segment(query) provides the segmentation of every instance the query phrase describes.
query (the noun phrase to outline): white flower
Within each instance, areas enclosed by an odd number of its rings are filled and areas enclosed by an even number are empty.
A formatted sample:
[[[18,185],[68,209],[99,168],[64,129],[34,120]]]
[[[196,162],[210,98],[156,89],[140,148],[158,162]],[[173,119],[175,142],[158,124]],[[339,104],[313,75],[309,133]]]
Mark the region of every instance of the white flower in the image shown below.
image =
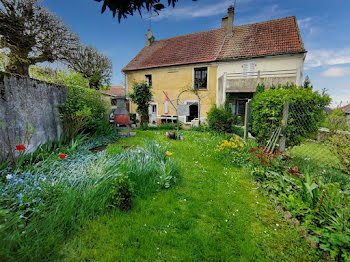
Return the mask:
[[[184,201],[187,201],[185,198]]]
[[[167,231],[164,231],[165,234],[167,234]]]
[[[226,222],[228,222],[227,218],[225,221]]]
[[[279,224],[276,224],[277,227],[279,227]]]
[[[237,208],[236,212],[240,211],[238,210]]]
[[[274,230],[277,231],[276,227]]]
[[[6,179],[9,180],[12,178],[12,175],[8,174],[7,176],[6,174]]]

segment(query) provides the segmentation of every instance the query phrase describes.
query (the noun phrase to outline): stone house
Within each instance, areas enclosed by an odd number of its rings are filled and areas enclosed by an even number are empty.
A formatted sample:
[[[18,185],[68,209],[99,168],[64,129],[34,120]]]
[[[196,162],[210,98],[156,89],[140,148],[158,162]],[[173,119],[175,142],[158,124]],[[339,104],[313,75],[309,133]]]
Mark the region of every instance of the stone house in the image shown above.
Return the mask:
[[[117,98],[122,97],[126,98],[125,88],[122,86],[110,86],[109,90],[107,90],[101,91],[101,93],[110,105],[112,109],[112,110],[117,108]],[[128,101],[127,99],[127,104],[129,109]]]
[[[166,39],[156,40],[150,29],[146,35],[146,45],[123,69],[126,79],[126,91],[131,90],[133,82],[146,81],[151,85],[154,99],[150,107],[150,118],[152,122],[169,117],[175,117],[177,113],[173,108],[167,106],[165,92],[169,99],[174,101],[182,90],[197,87],[201,101],[199,105],[197,96],[190,92],[182,93],[180,103],[189,104],[190,115],[179,119],[186,124],[190,124],[193,119],[205,120],[208,112],[212,105],[223,106],[226,102],[231,106],[233,114],[244,115],[244,106],[247,100],[253,96],[258,83],[264,83],[266,87],[287,83],[301,85],[303,77],[303,67],[306,54],[299,31],[296,19],[294,16],[252,24],[235,26],[233,23],[234,19],[234,9],[231,5],[228,9],[228,15],[222,18],[222,27],[217,29],[178,36]],[[131,111],[135,112],[135,105],[131,105]]]
[[[350,104],[347,105],[340,108],[345,115],[347,120],[347,123],[350,127]]]

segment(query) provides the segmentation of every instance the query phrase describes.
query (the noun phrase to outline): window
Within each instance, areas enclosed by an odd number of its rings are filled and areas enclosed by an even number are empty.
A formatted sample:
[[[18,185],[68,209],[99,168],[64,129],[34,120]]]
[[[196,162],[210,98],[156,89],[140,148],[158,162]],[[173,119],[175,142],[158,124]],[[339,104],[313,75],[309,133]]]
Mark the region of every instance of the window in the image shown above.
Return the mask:
[[[152,107],[152,114],[157,114],[157,105],[153,104],[155,105],[151,105]]]
[[[190,123],[193,119],[198,118],[198,114],[199,112],[198,107],[198,103],[196,102],[187,102],[188,105],[189,103],[189,113],[190,115],[186,117],[186,122]]]
[[[113,106],[117,106],[117,99],[113,98],[111,100],[111,105]]]
[[[256,63],[254,62],[247,62],[242,65],[242,76],[245,78],[254,77],[256,74]]]
[[[152,75],[145,75],[145,80],[149,86],[152,86]]]
[[[207,71],[208,71],[207,67],[202,67],[204,68],[195,68],[194,71],[194,87],[198,88],[199,89],[207,89]]]

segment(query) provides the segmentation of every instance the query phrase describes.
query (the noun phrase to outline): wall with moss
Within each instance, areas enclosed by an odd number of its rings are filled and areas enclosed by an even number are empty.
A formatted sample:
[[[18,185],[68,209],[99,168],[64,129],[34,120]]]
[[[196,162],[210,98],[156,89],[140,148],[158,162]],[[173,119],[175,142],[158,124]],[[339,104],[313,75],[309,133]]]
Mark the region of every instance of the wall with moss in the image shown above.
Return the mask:
[[[50,140],[58,140],[62,132],[59,122],[59,116],[57,106],[59,104],[64,103],[67,98],[67,87],[51,84],[26,77],[0,72],[0,123],[4,123],[8,125],[15,121],[16,128],[23,133],[27,122],[36,129],[34,136],[28,149],[31,151],[35,150],[39,145]],[[0,143],[2,142],[0,135]]]

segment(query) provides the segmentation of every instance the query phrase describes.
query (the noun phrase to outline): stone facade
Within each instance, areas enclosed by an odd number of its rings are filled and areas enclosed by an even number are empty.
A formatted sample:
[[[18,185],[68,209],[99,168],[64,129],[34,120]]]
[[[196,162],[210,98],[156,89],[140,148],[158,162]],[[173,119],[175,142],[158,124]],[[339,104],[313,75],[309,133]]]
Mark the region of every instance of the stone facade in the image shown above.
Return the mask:
[[[55,85],[25,77],[4,73],[0,73],[0,123],[4,123],[8,125],[15,121],[16,128],[22,133],[25,133],[26,122],[36,129],[35,133],[28,148],[28,151],[34,151],[39,145],[49,141],[57,140],[60,138],[62,131],[59,122],[59,115],[57,105],[64,103],[68,95],[68,91],[67,87]],[[1,135],[0,137],[0,144],[1,142]]]

